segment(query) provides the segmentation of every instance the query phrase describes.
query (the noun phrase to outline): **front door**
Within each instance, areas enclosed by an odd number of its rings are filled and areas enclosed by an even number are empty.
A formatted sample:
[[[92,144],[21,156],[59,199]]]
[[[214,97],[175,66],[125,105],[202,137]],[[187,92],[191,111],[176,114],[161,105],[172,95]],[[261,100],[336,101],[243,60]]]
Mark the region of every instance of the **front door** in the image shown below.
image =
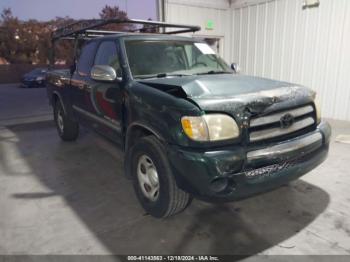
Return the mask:
[[[106,40],[102,41],[94,41],[89,43],[83,48],[81,56],[78,63],[76,72],[73,76],[71,84],[74,91],[73,100],[73,108],[81,121],[87,124],[100,133],[118,143],[121,144],[122,140],[122,131],[121,126],[122,114],[122,100],[121,83],[116,81],[110,82],[95,81],[91,77],[90,71],[94,65],[109,65],[119,72],[120,71],[118,51],[118,47],[116,42],[112,40]],[[90,55],[84,56],[88,50]],[[94,52],[92,47],[88,47],[94,45]]]
[[[76,116],[78,117],[79,121],[85,125],[91,126],[95,125],[91,118],[87,117],[89,111],[91,113],[91,98],[90,94],[92,81],[91,82],[90,74],[94,61],[94,59],[98,42],[94,41],[90,41],[83,46],[79,60],[77,63],[76,69],[72,76],[71,81],[70,97],[72,101],[72,106]]]
[[[97,118],[98,126],[97,130],[116,142],[121,144],[122,140],[122,104],[123,100],[122,95],[122,82],[115,81],[113,82],[102,82],[91,80],[91,86],[90,90],[91,104],[90,110]],[[115,69],[118,76],[122,75],[121,71],[119,55],[118,54],[119,46],[115,40],[105,40],[100,42],[96,54],[94,61],[94,65],[108,65]]]

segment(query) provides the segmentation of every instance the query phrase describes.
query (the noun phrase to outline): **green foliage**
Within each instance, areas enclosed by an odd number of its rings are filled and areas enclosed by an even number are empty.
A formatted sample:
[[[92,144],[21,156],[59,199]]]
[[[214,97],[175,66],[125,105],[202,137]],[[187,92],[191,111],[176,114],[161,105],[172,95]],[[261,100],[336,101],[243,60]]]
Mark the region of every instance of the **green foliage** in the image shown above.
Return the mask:
[[[107,5],[101,10],[100,14],[99,14],[101,19],[112,19],[127,20],[127,18],[128,20],[127,13],[123,11],[116,6],[112,7]],[[134,26],[129,24],[112,24],[104,27],[103,29],[107,30],[116,31],[122,31],[134,29]]]

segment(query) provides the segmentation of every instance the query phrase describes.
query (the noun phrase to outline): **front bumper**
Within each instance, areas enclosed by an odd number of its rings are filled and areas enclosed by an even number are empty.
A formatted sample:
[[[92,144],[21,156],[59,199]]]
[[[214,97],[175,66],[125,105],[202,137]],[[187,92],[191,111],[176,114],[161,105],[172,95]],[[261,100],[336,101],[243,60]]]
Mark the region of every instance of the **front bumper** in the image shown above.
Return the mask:
[[[226,149],[207,152],[202,152],[187,150],[175,146],[171,146],[168,153],[171,166],[179,187],[199,198],[207,200],[218,200],[227,201],[245,198],[249,196],[270,190],[280,186],[298,178],[315,168],[325,160],[327,156],[331,132],[331,126],[326,122],[322,122],[315,131],[309,133],[290,140],[260,148],[254,147],[235,146]]]

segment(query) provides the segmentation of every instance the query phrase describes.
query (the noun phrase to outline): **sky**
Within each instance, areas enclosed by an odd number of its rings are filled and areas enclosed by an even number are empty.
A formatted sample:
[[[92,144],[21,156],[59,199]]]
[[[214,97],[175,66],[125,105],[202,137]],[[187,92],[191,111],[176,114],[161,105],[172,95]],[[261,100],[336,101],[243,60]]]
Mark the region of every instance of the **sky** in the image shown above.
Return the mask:
[[[156,0],[0,0],[0,12],[5,8],[11,8],[14,15],[15,16],[22,20],[35,19],[42,21],[49,20],[58,16],[60,17],[69,16],[76,19],[85,19],[98,18],[101,10],[105,5],[118,6],[123,10],[127,11],[129,18],[138,19],[146,19],[151,18],[157,21]]]

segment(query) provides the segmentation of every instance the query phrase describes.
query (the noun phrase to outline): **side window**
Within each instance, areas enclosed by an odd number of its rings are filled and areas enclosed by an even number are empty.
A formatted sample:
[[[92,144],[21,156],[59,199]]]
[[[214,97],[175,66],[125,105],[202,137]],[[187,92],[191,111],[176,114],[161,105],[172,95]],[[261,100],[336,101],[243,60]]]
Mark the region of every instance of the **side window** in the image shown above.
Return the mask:
[[[112,67],[116,70],[120,69],[119,68],[119,61],[117,51],[116,43],[112,41],[105,41],[100,44],[100,45],[96,54],[95,59],[94,65],[108,65]]]
[[[89,42],[82,48],[81,53],[77,66],[77,70],[80,75],[84,75],[86,76],[90,74],[90,71],[93,64],[93,61],[96,48],[96,42]]]

